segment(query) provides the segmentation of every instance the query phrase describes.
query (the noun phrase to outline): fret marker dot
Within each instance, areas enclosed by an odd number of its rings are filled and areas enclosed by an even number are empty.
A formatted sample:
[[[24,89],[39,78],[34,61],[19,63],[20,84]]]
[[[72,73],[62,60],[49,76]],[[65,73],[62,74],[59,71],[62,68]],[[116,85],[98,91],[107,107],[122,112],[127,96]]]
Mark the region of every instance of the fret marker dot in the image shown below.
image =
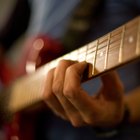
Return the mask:
[[[128,39],[129,43],[132,43],[134,40],[133,36],[130,36]]]
[[[101,52],[100,55],[101,58],[103,56],[103,52]]]

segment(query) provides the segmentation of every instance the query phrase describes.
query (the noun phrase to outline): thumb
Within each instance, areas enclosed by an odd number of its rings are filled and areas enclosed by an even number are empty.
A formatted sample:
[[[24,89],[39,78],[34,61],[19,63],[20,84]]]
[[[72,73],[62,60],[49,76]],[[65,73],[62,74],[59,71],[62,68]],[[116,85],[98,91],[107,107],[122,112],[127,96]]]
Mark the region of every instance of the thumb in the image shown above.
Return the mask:
[[[116,100],[122,98],[123,90],[123,85],[120,78],[119,77],[119,76],[116,71],[111,71],[113,72],[108,72],[108,73],[103,75],[102,77],[101,75],[101,79],[103,84],[102,92],[104,95],[104,96],[108,97],[108,98],[113,100],[114,99]]]

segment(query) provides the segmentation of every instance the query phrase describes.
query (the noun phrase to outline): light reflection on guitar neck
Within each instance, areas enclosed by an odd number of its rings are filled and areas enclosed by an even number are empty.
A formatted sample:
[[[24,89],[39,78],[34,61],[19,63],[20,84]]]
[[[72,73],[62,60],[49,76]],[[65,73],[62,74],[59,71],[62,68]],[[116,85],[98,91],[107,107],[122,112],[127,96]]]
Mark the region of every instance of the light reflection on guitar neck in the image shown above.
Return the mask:
[[[93,67],[89,67],[87,78],[91,78],[112,69],[136,59],[139,58],[140,54],[140,17],[138,17],[133,20],[120,27],[104,36],[84,46],[61,57],[46,64],[40,68],[35,72],[24,77],[16,81],[12,88],[8,108],[11,112],[16,112],[21,110],[29,106],[42,100],[43,100],[44,96],[44,91],[45,86],[44,86],[47,74],[48,71],[53,68],[56,67],[60,60],[64,59],[69,60],[73,60],[81,62],[81,61],[85,61],[91,64],[92,66]]]

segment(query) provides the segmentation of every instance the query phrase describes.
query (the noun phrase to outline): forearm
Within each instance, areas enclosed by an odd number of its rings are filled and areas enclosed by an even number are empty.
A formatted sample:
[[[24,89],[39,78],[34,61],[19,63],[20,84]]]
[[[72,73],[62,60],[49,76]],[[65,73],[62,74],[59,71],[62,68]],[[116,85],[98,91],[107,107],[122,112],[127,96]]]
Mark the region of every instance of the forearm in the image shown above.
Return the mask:
[[[140,122],[140,87],[137,88],[132,91],[127,95],[125,97],[125,102],[129,110],[129,116],[128,121],[131,123],[136,123]]]

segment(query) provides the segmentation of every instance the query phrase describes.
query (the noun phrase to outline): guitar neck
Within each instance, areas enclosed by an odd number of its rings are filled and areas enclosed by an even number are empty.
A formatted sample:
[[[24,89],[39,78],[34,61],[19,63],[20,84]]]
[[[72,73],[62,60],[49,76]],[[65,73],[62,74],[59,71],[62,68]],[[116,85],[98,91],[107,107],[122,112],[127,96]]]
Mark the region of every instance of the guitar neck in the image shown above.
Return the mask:
[[[24,77],[16,81],[13,85],[10,91],[9,98],[9,103],[7,104],[7,108],[10,112],[14,113],[43,100],[45,83],[47,72],[52,68],[56,67],[59,61],[63,59],[74,60],[81,62],[81,61],[85,61],[91,64],[92,67],[89,67],[88,74],[86,78],[89,79],[105,72],[114,68],[118,67],[131,61],[139,58],[140,54],[140,17],[138,17],[127,23],[113,31],[98,39],[74,51],[48,63],[38,69],[37,71],[27,75]]]
[[[61,59],[73,60],[81,62],[82,61],[86,61],[86,62],[91,64],[93,66],[89,69],[88,73],[88,77],[86,78],[91,78],[111,69],[126,63],[130,61],[134,60],[140,56],[140,17],[138,17],[111,32],[100,38],[76,50],[57,59],[49,63],[48,66],[50,68],[56,67],[58,63]]]

